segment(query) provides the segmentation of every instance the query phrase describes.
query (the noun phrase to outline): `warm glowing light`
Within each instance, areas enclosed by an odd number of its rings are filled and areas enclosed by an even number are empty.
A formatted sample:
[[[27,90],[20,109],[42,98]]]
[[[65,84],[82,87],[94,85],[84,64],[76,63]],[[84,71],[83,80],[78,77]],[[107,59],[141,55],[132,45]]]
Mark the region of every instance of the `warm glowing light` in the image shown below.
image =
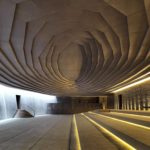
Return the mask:
[[[92,114],[93,114],[106,118],[117,121],[128,124],[134,126],[138,127],[143,129],[150,130],[150,127],[148,127],[141,125],[130,122],[119,119],[113,118],[114,117],[109,117],[104,115],[95,113],[93,112],[88,112]]]
[[[144,71],[149,68],[150,68],[150,65],[147,66],[141,70],[137,73],[125,80],[119,83],[112,87],[115,87],[126,82],[130,80],[136,76]],[[149,71],[148,73],[147,73],[141,76],[149,75],[150,73]],[[140,77],[139,76],[139,78],[140,78]]]
[[[77,127],[75,115],[73,115],[73,123],[74,127],[73,125],[74,129],[75,136],[76,144],[76,148],[74,149],[78,150],[81,150],[80,140],[79,137],[78,128]]]
[[[124,141],[120,138],[116,136],[116,135],[112,133],[108,130],[96,122],[95,121],[84,114],[82,113],[83,116],[93,124],[99,129],[107,136],[113,140],[115,142],[116,142],[119,147],[121,147],[121,149],[133,150],[137,150],[136,149]]]
[[[150,72],[147,73],[139,77],[132,81],[135,81],[145,77],[146,76],[150,75]]]
[[[116,114],[117,116],[117,114],[129,116],[134,117],[138,117],[150,119],[150,116],[139,115],[135,114],[131,114],[118,112],[111,112],[112,114]]]
[[[128,85],[117,90],[111,92],[115,93],[119,92],[134,86],[138,85],[147,81],[150,81],[150,77],[148,77],[146,78],[141,80]]]

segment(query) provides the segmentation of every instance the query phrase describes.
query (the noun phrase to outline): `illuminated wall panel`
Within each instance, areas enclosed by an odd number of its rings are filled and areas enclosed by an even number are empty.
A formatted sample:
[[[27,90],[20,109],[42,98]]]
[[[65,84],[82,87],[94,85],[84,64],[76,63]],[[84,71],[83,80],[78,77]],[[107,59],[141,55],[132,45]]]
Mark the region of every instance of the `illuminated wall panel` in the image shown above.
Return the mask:
[[[16,95],[20,95],[21,97],[21,109],[24,109],[28,111],[33,114],[34,112],[35,114],[36,115],[45,114],[46,112],[47,107],[47,103],[56,103],[57,101],[56,97],[54,96],[47,95],[33,92],[17,89],[8,87],[1,85],[0,86],[0,119],[4,119],[13,117],[14,113],[15,114],[17,107],[16,99]]]

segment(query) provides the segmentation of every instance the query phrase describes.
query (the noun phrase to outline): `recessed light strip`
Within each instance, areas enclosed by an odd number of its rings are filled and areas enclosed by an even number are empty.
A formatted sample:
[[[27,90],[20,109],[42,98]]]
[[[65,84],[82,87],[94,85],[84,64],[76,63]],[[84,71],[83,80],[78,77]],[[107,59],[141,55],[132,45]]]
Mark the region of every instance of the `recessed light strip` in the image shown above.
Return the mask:
[[[106,116],[101,114],[98,114],[93,112],[89,112],[89,113],[99,116],[107,118],[113,120],[117,121],[131,125],[137,127],[148,130],[150,130],[150,127],[142,126],[144,125],[137,124],[130,122],[119,119],[117,119],[113,117]]]
[[[134,86],[138,85],[147,81],[150,81],[150,77],[148,77],[146,78],[141,80],[128,85],[116,90],[115,90],[111,92],[116,93],[124,90]]]
[[[137,150],[135,148],[127,143],[117,136],[102,126],[96,122],[92,119],[90,118],[86,115],[82,113],[81,115],[82,115],[88,120],[96,127],[104,134],[117,144],[120,149],[133,150]]]
[[[150,65],[147,66],[141,70],[137,73],[125,80],[113,86],[112,88],[124,83],[133,78],[147,69],[150,68]],[[147,75],[150,74],[150,72],[147,73],[143,75]]]
[[[114,114],[118,115],[117,114],[129,116],[134,117],[138,117],[150,119],[150,116],[139,115],[135,114],[124,113],[118,112],[110,112],[110,113]]]
[[[75,115],[73,115],[73,128],[75,139],[75,149],[77,150],[81,150],[81,147],[79,135],[77,125]]]

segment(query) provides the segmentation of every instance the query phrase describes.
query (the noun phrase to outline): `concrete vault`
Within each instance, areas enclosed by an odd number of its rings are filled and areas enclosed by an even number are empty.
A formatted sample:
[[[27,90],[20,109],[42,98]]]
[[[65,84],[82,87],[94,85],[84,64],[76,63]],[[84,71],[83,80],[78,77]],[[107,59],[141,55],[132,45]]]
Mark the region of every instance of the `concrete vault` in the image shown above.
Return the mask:
[[[150,0],[1,0],[0,3],[0,82],[10,86],[42,93],[63,96],[63,95],[72,96],[84,96],[103,95],[109,93],[110,90],[115,87],[120,87],[129,83],[148,72],[149,67],[148,66],[150,59]]]

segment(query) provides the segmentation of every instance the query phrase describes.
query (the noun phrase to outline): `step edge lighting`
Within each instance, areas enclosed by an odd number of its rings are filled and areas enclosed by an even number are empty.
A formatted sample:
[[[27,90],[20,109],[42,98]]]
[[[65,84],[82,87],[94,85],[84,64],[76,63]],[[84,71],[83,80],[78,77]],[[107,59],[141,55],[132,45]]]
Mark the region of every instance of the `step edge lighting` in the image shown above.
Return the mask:
[[[124,141],[120,138],[114,134],[104,127],[99,124],[95,121],[89,117],[82,113],[80,114],[82,115],[86,118],[92,123],[96,126],[106,134],[113,140],[119,144],[117,145],[120,145],[126,149],[131,150],[137,150],[135,148],[126,142]]]

